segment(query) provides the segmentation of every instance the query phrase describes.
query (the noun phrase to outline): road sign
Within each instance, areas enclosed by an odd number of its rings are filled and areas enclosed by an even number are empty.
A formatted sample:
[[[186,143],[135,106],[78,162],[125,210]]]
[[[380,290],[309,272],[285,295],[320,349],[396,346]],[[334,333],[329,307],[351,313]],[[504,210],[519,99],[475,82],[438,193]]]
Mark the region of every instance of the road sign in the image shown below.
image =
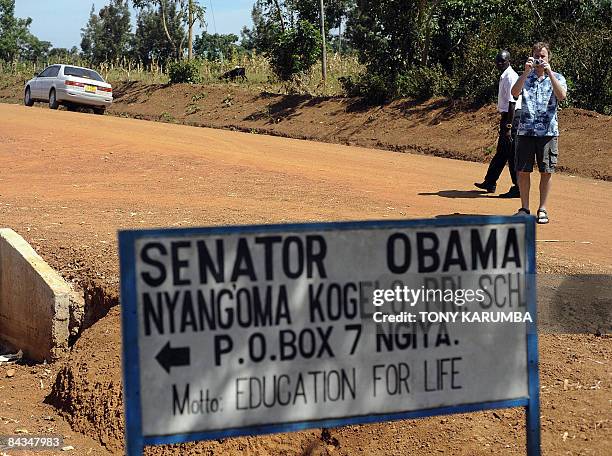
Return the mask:
[[[143,446],[382,421],[517,406],[527,407],[529,454],[539,454],[539,411],[535,298],[535,226],[532,217],[465,217],[428,220],[249,226],[119,232],[127,441],[128,455],[142,454]]]

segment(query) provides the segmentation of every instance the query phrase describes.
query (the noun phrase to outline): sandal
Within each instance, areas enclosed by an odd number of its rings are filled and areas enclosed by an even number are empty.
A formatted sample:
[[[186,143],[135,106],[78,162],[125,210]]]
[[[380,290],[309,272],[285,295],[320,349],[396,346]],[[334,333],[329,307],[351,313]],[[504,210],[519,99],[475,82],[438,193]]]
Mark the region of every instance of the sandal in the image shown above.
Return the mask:
[[[530,210],[522,207],[513,215],[517,216],[526,215],[530,215]]]
[[[537,214],[537,223],[540,224],[545,224],[549,223],[549,218],[546,210],[544,209],[538,209]]]

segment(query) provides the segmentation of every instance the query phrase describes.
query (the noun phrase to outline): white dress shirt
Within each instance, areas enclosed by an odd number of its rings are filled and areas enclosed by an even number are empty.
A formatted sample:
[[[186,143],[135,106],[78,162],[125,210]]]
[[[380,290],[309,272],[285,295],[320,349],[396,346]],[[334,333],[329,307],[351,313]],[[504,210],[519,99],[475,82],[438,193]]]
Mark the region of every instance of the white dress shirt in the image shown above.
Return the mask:
[[[511,93],[512,86],[514,85],[519,78],[518,74],[514,71],[510,65],[500,76],[498,94],[498,112],[508,112],[508,106],[509,102],[515,102],[515,110],[521,109],[521,97],[515,100]]]

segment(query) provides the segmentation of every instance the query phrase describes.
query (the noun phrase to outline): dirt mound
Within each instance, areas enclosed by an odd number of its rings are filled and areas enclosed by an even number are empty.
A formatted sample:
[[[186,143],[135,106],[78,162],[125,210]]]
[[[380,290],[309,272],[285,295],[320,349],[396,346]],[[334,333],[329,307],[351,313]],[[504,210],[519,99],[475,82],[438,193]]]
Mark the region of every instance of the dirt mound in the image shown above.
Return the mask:
[[[93,437],[112,452],[119,453],[123,451],[124,437],[124,425],[121,354],[120,313],[118,308],[113,308],[109,314],[86,332],[75,345],[70,358],[59,371],[47,401],[56,407],[70,424],[74,430]],[[217,454],[221,455],[299,455],[303,454],[318,455],[326,454],[326,441],[334,442],[327,431],[314,430],[294,434],[278,435],[213,441],[199,444],[194,443],[183,445],[148,448],[146,454],[151,455]]]
[[[60,370],[47,401],[59,409],[75,430],[91,436],[99,440],[103,445],[112,450],[120,450],[123,445],[123,406],[121,372],[119,309],[115,307],[107,317],[84,333],[74,347],[70,358]]]
[[[255,93],[236,84],[198,85],[146,85],[135,82],[121,84],[115,88],[115,101],[110,113],[146,119],[275,135],[287,137],[431,155],[480,162],[488,161],[496,149],[498,117],[495,106],[475,107],[448,99],[434,99],[421,103],[410,100],[399,100],[384,106],[366,106],[359,99],[339,97],[313,97],[306,95],[282,95],[266,93]],[[612,117],[578,109],[563,109],[560,114],[560,171],[583,176],[607,180],[612,180],[612,164],[609,159],[610,145],[607,133],[612,125]]]

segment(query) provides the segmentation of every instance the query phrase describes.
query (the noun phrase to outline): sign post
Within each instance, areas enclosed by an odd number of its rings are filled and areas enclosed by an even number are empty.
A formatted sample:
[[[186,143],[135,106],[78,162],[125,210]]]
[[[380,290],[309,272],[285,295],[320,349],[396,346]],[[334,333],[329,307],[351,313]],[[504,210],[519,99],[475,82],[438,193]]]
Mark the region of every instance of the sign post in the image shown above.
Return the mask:
[[[119,232],[125,407],[128,456],[142,455],[144,446],[423,417],[518,406],[526,408],[528,455],[540,455],[538,364],[535,295],[535,225],[532,217],[463,217],[450,219],[252,226],[133,231]]]

